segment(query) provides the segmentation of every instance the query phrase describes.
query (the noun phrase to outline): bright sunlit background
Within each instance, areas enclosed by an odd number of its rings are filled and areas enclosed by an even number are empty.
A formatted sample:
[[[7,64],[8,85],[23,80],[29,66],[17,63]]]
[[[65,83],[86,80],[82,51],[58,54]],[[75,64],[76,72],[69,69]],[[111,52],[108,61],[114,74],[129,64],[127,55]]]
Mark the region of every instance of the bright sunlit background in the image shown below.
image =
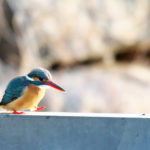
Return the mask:
[[[53,75],[53,80],[67,90],[67,93],[62,93],[54,89],[47,90],[45,99],[39,104],[48,107],[43,111],[56,111],[79,112],[110,112],[133,113],[150,113],[150,0],[59,0],[0,0],[0,92],[1,98],[8,83],[13,77],[26,74],[35,67],[43,67],[49,69]]]

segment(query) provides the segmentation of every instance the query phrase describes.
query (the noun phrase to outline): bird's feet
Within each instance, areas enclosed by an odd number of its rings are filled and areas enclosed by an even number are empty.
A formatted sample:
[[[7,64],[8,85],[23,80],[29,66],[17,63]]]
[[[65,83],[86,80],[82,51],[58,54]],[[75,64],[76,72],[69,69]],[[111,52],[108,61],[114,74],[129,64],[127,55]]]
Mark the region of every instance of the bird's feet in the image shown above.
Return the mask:
[[[36,112],[38,111],[46,108],[45,106],[44,106],[40,106],[42,107],[36,107],[35,113]]]
[[[14,109],[13,114],[23,114],[25,112],[18,112],[15,110]]]

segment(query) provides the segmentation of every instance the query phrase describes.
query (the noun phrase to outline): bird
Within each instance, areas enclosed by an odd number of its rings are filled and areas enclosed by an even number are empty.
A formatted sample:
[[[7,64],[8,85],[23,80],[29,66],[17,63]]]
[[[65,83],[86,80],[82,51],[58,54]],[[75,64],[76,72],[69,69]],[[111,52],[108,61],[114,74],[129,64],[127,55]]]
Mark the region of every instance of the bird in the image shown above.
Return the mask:
[[[52,77],[50,72],[47,69],[43,68],[35,68],[32,70],[26,75],[17,77],[11,80],[6,89],[0,103],[0,108],[4,109],[8,111],[12,111],[13,114],[23,114],[25,110],[33,111],[37,111],[41,110],[45,108],[45,106],[38,107],[39,102],[41,101],[45,94],[45,90],[50,87],[52,87],[63,92],[65,92],[65,90],[61,87],[52,81]]]

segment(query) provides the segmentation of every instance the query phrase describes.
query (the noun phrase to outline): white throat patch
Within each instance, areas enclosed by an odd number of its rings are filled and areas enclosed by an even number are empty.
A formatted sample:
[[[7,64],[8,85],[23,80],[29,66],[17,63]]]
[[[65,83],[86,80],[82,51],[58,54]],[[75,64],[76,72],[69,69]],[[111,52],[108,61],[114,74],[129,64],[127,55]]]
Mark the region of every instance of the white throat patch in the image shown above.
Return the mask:
[[[51,86],[45,85],[39,85],[38,87],[41,89],[47,89]]]

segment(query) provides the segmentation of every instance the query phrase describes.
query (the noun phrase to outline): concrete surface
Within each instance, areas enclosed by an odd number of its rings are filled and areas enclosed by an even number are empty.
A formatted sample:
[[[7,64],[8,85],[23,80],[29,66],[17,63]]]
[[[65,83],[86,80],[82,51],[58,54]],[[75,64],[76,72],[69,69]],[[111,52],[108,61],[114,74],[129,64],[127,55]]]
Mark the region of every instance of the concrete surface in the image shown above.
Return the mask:
[[[150,150],[150,115],[137,115],[115,114],[106,114],[66,113],[42,113],[27,113],[23,115],[17,115],[0,113],[0,150]]]

